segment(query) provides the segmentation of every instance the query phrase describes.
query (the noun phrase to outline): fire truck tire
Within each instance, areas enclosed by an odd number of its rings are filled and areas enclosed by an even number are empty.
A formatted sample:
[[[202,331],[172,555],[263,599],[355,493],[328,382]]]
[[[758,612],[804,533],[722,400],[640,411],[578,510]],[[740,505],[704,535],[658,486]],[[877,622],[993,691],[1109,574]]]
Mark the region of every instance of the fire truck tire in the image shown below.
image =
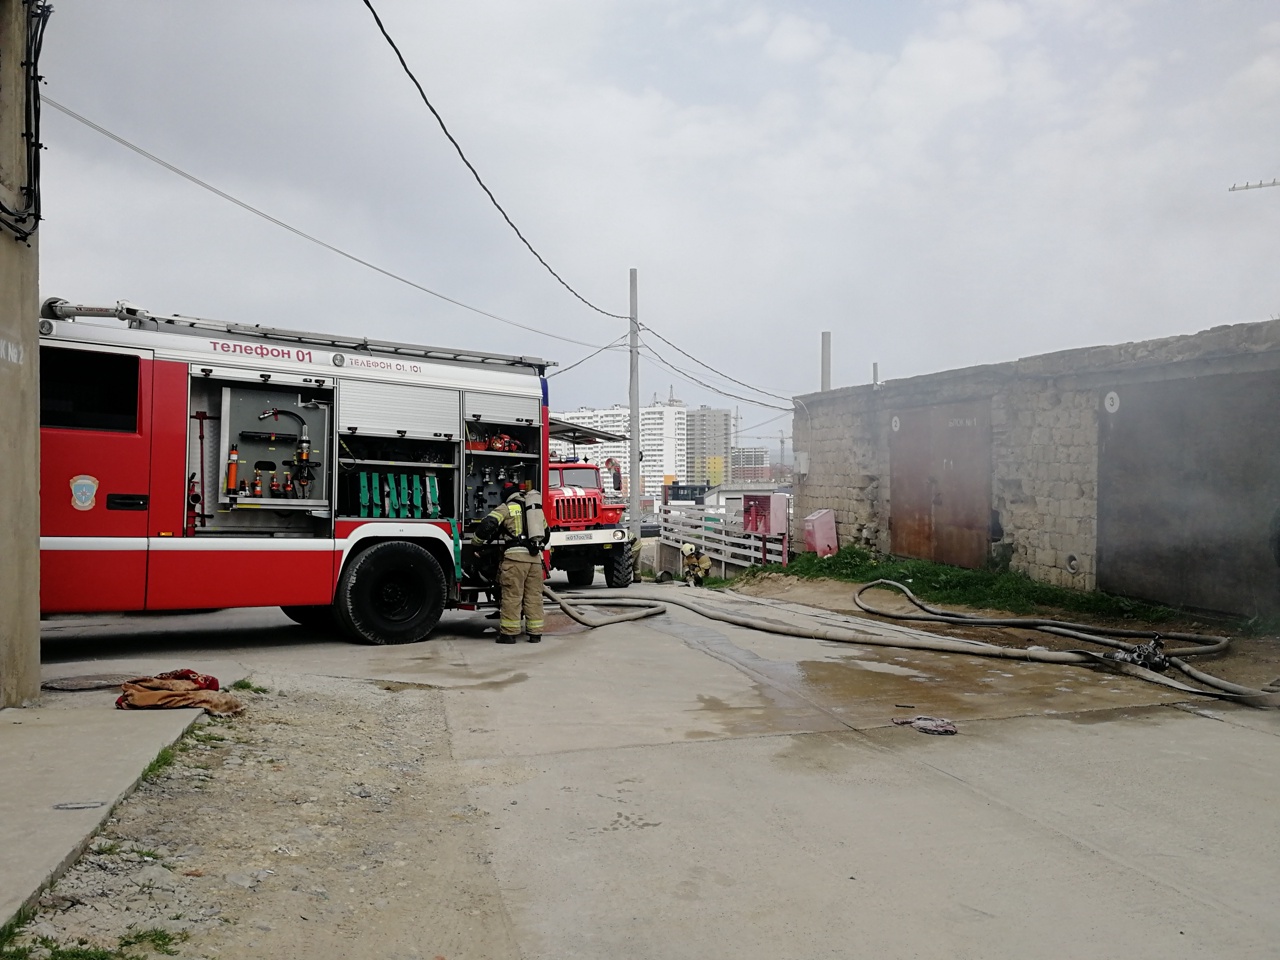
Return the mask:
[[[447,587],[445,576],[439,564],[426,549],[414,543],[403,541],[389,541],[373,545],[350,561],[340,579],[334,606],[337,620],[349,635],[359,642],[378,645],[410,643],[425,639],[438,622],[444,609]]]
[[[570,570],[566,571],[566,576],[570,585],[574,587],[582,587],[589,586],[593,583],[595,575],[595,570],[594,566],[589,566],[583,569]]]
[[[606,583],[608,587],[616,589],[626,587],[631,584],[633,576],[633,567],[630,543],[609,551],[604,566]]]
[[[330,631],[338,629],[333,607],[329,605],[321,606],[291,606],[281,607],[282,612],[296,624],[313,630]]]

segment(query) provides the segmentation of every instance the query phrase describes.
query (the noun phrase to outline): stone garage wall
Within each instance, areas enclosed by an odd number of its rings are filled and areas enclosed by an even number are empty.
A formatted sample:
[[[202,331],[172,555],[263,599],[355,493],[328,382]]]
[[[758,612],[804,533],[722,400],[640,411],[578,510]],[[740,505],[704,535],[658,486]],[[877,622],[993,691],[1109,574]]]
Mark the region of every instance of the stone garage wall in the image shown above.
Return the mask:
[[[961,401],[989,402],[992,429],[991,506],[997,513],[1004,535],[992,545],[992,556],[1040,581],[1083,589],[1096,589],[1099,412],[1108,391],[1127,384],[1221,374],[1280,369],[1280,320],[1220,327],[1189,336],[1066,351],[1003,363],[798,396],[793,422],[794,449],[805,470],[796,469],[793,539],[803,543],[803,518],[819,508],[835,510],[840,545],[859,543],[887,553],[890,547],[889,520],[892,508],[889,462],[889,436],[895,411]]]

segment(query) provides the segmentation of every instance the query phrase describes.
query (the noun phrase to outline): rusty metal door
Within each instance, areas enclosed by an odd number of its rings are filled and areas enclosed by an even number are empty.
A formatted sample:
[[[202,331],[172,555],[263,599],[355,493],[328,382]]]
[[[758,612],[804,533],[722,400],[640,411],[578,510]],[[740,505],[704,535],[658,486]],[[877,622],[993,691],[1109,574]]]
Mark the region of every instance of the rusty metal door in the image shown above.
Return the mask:
[[[989,401],[984,400],[899,411],[892,416],[890,439],[890,520],[891,550],[894,554],[970,568],[983,567],[988,557],[991,508],[991,439]]]
[[[1280,371],[1209,376],[1122,386],[1099,392],[1098,585],[1102,590],[1182,606],[1248,615],[1280,613],[1280,418]]]

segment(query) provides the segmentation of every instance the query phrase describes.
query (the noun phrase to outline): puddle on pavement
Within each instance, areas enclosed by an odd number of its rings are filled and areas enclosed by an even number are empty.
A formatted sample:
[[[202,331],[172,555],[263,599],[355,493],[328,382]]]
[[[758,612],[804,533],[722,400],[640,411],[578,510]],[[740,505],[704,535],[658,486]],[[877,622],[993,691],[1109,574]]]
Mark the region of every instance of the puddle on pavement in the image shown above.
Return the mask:
[[[1117,677],[1103,676],[1083,668],[940,654],[907,654],[886,648],[880,655],[889,654],[896,663],[860,658],[800,661],[793,665],[800,690],[816,701],[860,717],[902,715],[904,708],[918,714],[967,719],[1029,715],[1068,715],[1074,718],[1084,712],[1103,712],[1111,720],[1139,705],[1174,701],[1186,697]],[[888,665],[897,668],[886,673]]]
[[[815,712],[811,706],[784,691],[765,683],[752,682],[752,703],[735,703],[710,695],[698,695],[697,719],[712,721],[717,729],[711,730],[703,728],[687,731],[684,738],[692,740],[731,736],[747,736],[810,731],[814,728]]]
[[[1167,715],[1167,707],[1156,705],[1130,706],[1089,710],[1077,713],[1064,713],[1051,717],[1080,725],[1089,725],[1102,724],[1122,720],[1162,718]]]
[[[849,737],[857,735],[845,733],[822,733],[791,737],[784,742],[785,746],[773,755],[772,760],[776,765],[792,771],[826,776],[846,773],[863,759],[858,750],[852,748]]]
[[[922,652],[889,647],[859,647],[855,655],[833,654],[823,659],[771,660],[738,645],[716,629],[663,616],[650,620],[650,626],[682,639],[687,645],[736,666],[755,681],[758,693],[775,698],[782,712],[738,713],[735,726],[728,724],[733,708],[721,707],[708,700],[701,707],[723,717],[727,734],[757,732],[772,719],[785,725],[766,728],[774,732],[788,732],[804,713],[812,723],[814,709],[857,728],[885,725],[895,716],[925,714],[961,720],[1036,715],[1075,717],[1090,711],[1105,711],[1111,720],[1136,707],[1184,700],[1187,696],[1136,681],[1083,668],[955,654]],[[797,652],[834,647],[796,638]]]

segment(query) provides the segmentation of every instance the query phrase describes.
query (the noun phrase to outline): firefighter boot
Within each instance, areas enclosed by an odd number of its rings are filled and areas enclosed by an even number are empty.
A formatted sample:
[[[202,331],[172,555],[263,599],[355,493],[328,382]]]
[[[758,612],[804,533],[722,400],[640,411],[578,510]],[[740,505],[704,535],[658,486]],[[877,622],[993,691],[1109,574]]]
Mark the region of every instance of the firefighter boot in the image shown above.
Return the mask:
[[[527,642],[532,643],[540,643],[543,637],[539,634],[529,634],[527,637]]]

